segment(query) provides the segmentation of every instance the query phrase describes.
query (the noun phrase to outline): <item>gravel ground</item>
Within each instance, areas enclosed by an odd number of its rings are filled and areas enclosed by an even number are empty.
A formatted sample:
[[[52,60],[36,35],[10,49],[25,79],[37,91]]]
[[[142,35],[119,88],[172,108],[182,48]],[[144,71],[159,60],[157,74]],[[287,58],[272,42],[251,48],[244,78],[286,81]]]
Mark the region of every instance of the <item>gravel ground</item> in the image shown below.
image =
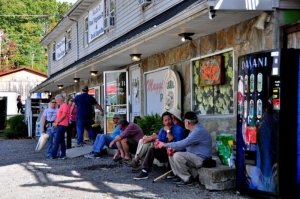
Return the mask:
[[[109,199],[126,198],[177,198],[188,199],[218,199],[222,198],[231,199],[253,199],[254,197],[243,195],[238,195],[234,190],[222,191],[207,191],[198,183],[190,187],[176,187],[169,179],[162,179],[152,184],[153,179],[163,174],[166,171],[158,167],[154,167],[147,180],[132,180],[135,174],[131,173],[131,168],[119,163],[114,162],[111,156],[105,156],[99,159],[88,159],[81,157],[63,160],[46,160],[45,155],[46,151],[45,147],[41,152],[34,152],[37,143],[37,139],[28,139],[12,140],[0,139],[0,195],[2,199],[25,198],[35,199],[48,198],[105,198]]]

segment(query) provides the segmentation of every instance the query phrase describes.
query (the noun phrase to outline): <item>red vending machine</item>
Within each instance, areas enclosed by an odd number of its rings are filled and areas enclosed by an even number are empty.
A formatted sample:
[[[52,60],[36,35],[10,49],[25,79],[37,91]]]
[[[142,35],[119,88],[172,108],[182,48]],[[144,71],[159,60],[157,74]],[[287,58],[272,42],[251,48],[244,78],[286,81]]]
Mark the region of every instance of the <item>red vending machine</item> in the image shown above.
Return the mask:
[[[293,49],[275,49],[275,50],[252,53],[238,57],[238,77],[237,86],[238,90],[237,101],[237,127],[236,160],[236,182],[237,190],[243,193],[253,194],[267,197],[282,198],[300,198],[300,135],[300,51]]]

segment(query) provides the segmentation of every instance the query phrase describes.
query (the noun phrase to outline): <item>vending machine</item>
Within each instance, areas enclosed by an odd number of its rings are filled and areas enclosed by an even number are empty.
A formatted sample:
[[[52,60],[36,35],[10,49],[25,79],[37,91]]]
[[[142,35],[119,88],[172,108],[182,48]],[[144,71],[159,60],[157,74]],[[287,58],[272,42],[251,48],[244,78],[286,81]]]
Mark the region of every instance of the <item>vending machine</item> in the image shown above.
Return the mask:
[[[292,49],[275,49],[275,50],[252,53],[238,57],[238,77],[237,86],[238,90],[237,101],[237,129],[236,152],[236,182],[237,190],[243,193],[253,194],[262,196],[278,198],[300,198],[300,101],[300,50]]]

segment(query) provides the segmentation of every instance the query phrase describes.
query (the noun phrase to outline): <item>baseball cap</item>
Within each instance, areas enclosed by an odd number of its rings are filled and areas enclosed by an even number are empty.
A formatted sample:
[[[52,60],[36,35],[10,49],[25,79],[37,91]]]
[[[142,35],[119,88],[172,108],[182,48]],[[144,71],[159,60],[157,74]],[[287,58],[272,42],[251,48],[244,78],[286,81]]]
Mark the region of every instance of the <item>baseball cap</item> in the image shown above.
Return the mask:
[[[197,115],[193,112],[189,111],[185,113],[184,118],[184,119],[193,120],[198,120]]]
[[[89,88],[88,90],[88,86],[84,85],[86,86],[83,86],[82,91],[87,92],[88,92]]]

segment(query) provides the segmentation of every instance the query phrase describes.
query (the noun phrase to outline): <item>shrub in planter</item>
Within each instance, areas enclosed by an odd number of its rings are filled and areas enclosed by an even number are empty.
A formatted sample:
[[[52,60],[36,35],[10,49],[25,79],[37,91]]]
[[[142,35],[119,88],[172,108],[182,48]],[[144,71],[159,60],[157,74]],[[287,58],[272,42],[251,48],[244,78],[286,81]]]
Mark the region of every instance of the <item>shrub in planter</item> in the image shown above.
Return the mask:
[[[163,123],[160,115],[156,113],[156,114],[147,115],[141,118],[137,118],[137,124],[142,128],[145,135],[152,135],[152,134],[157,132],[163,127]]]
[[[27,125],[25,123],[25,119],[24,115],[17,115],[12,117],[8,120],[7,121],[7,126],[4,132],[5,136],[6,137],[10,139],[14,138],[27,137],[28,135]]]

